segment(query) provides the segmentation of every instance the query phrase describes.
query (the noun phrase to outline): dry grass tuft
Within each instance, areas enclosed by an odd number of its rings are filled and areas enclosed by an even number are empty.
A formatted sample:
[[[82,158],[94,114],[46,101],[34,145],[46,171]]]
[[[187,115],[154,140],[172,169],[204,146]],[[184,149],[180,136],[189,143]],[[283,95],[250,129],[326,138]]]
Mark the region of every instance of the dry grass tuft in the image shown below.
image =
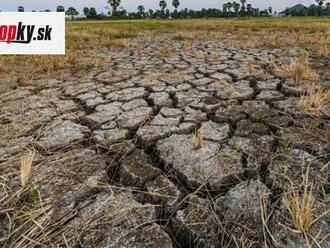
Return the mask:
[[[309,113],[314,116],[318,117],[323,115],[323,110],[326,105],[330,104],[330,89],[324,91],[320,90],[316,90],[313,86],[307,96],[304,96],[298,101],[297,106],[301,109]]]
[[[193,142],[195,146],[196,149],[202,149],[200,148],[204,147],[204,138],[200,131],[199,130],[195,130],[192,135]]]
[[[159,55],[164,58],[166,58],[172,56],[173,53],[170,48],[166,47],[164,47],[159,50]]]
[[[253,63],[250,62],[246,64],[246,68],[249,73],[250,74],[252,74],[257,71],[256,70],[257,65]]]
[[[318,45],[317,50],[318,55],[322,56],[327,57],[330,55],[330,35],[329,37],[322,39],[317,42]]]
[[[173,34],[172,37],[173,40],[180,40],[178,41],[187,40],[192,40],[196,38],[196,33],[192,32],[177,32]]]
[[[314,206],[314,199],[312,196],[313,188],[313,184],[309,184],[308,179],[309,170],[308,168],[306,174],[304,178],[304,189],[301,198],[300,193],[293,189],[285,194],[284,201],[287,208],[292,219],[292,221],[296,229],[300,231],[305,234],[309,231],[315,219],[314,214],[315,207]]]
[[[300,59],[296,60],[291,60],[290,64],[286,66],[280,68],[276,68],[276,72],[282,76],[288,76],[292,78],[296,82],[294,83],[300,84],[314,82],[319,82],[320,78],[319,74],[314,70],[310,67],[308,55],[303,55]]]
[[[278,34],[273,34],[268,36],[266,35],[265,34],[266,38],[265,41],[265,45],[272,48],[281,47],[282,42],[281,41],[281,36]]]
[[[109,40],[106,44],[105,42],[104,46],[109,48],[113,47],[124,48],[133,48],[137,47],[137,46],[135,42],[131,41],[128,39],[117,39],[113,40]]]
[[[191,51],[193,48],[193,41],[191,40],[187,40],[189,41],[185,41],[183,45],[183,50],[186,51]]]
[[[35,151],[29,151],[28,154],[24,155],[21,159],[21,167],[20,171],[21,177],[21,185],[24,187],[29,181],[32,174],[32,166],[35,155]]]
[[[288,68],[293,78],[296,83],[302,83],[303,80],[307,80],[315,82],[317,82],[319,81],[319,77],[318,73],[313,70],[308,64],[303,64],[295,62],[291,62],[291,63]]]

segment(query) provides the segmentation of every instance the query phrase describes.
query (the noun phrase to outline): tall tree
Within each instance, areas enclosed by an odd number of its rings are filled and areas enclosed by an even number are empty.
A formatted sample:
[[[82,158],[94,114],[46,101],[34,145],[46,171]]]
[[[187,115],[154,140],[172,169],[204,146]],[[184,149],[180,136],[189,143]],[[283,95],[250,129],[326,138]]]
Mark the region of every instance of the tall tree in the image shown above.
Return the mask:
[[[143,5],[139,5],[137,9],[138,9],[138,11],[140,18],[143,18],[145,13],[144,14],[145,9]]]
[[[165,13],[165,17],[168,18],[170,17],[170,10],[168,9],[166,9]]]
[[[322,8],[324,1],[324,0],[316,0],[316,1],[320,8],[321,6]]]
[[[160,9],[161,9],[160,13],[161,17],[164,17],[165,15],[165,9],[167,6],[167,4],[165,0],[160,0],[159,5]]]
[[[325,6],[326,6],[325,13],[325,15],[330,16],[330,2],[327,2]]]
[[[152,18],[153,18],[154,12],[154,10],[150,9],[149,8],[148,13],[149,17]]]
[[[241,4],[241,15],[244,16],[246,12],[246,10],[245,6],[246,0],[240,0]]]
[[[320,17],[322,13],[322,8],[324,1],[325,0],[316,0],[316,1],[319,6],[319,8],[318,13]]]
[[[160,9],[161,7],[161,13],[163,17],[165,13],[164,11],[167,6],[167,4],[165,0],[161,0],[159,3]]]
[[[173,7],[175,8],[173,16],[175,17],[173,18],[177,18],[178,16],[178,10],[177,10],[180,4],[179,0],[173,0],[172,3]]]
[[[172,4],[176,11],[177,11],[177,7],[178,8],[180,4],[179,0],[173,0],[172,3]]]
[[[65,12],[65,8],[64,7],[60,5],[61,6],[57,6],[56,11],[59,12]]]
[[[233,6],[231,2],[228,2],[227,5],[228,14],[231,15],[232,12],[231,11]]]
[[[227,3],[224,3],[222,6],[222,10],[224,15],[227,16],[228,16],[228,7]]]
[[[113,17],[116,16],[117,10],[121,2],[121,0],[108,0],[108,4],[111,6],[112,10],[112,15]]]
[[[71,17],[71,20],[74,20],[74,16],[80,15],[79,14],[79,12],[73,7],[69,7],[67,11],[65,12],[66,14],[67,15]]]
[[[247,14],[249,17],[252,16],[253,12],[252,4],[247,4],[247,9],[246,7]]]
[[[235,16],[239,16],[238,15],[240,8],[240,4],[236,2],[234,2],[232,3],[235,14]]]
[[[90,7],[89,16],[90,17],[92,18],[97,16],[97,13],[96,8],[92,7],[91,9]]]
[[[273,8],[271,7],[268,8],[268,12],[271,16],[273,13]]]
[[[85,16],[88,17],[90,13],[90,9],[88,7],[84,7],[83,10]]]

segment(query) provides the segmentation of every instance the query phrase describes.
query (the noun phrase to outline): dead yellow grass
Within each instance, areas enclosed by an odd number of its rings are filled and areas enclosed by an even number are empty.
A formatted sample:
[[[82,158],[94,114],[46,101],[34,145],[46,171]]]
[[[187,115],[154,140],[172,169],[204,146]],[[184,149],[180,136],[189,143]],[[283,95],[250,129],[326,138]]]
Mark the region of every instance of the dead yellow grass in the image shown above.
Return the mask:
[[[280,67],[276,67],[275,65],[275,73],[276,73],[282,76],[290,77],[298,84],[310,84],[310,82],[319,82],[320,78],[319,74],[313,69],[311,68],[309,60],[309,53],[305,51],[304,50],[298,59],[291,59],[290,63],[291,64]]]
[[[128,39],[118,39],[114,40],[109,40],[105,45],[104,43],[105,47],[111,48],[113,47],[117,48],[115,47],[122,48],[136,48],[137,46],[135,42],[131,41]]]
[[[173,53],[170,48],[166,47],[162,47],[161,49],[160,47],[159,54],[160,56],[164,58],[170,57]]]
[[[273,34],[269,35],[270,34],[265,35],[266,39],[265,37],[265,45],[271,47],[280,47],[282,42],[281,41],[283,37],[281,34],[275,34],[277,33]]]
[[[171,36],[173,40],[192,40],[196,38],[197,34],[198,33],[192,32],[177,32],[172,35]]]
[[[292,219],[292,221],[296,229],[304,233],[309,231],[313,223],[314,219],[313,210],[314,212],[314,203],[313,199],[312,194],[313,187],[307,185],[304,190],[302,197],[300,196],[299,192],[293,191],[287,193],[285,197],[285,203],[288,210]]]
[[[307,96],[304,96],[298,101],[297,106],[301,109],[309,113],[314,116],[318,117],[323,115],[323,111],[325,106],[329,104],[330,104],[330,89],[326,90],[318,90],[314,89],[317,87],[311,87],[311,89]]]
[[[291,189],[285,193],[284,198],[284,203],[288,211],[291,218],[292,223],[298,232],[301,232],[304,236],[309,247],[312,247],[308,244],[310,244],[309,237],[312,237],[309,233],[310,230],[315,223],[327,214],[328,214],[330,210],[325,208],[324,212],[324,206],[313,197],[314,191],[313,183],[309,183],[309,166],[306,171],[303,175],[303,188],[302,192],[295,189],[291,185]],[[316,239],[312,238],[312,241],[317,244]]]
[[[196,149],[202,149],[200,148],[204,147],[204,138],[202,134],[199,130],[195,130],[192,135],[192,137],[193,143]]]
[[[28,154],[24,155],[21,159],[21,167],[20,171],[21,179],[21,185],[24,187],[29,181],[31,177],[32,173],[32,166],[35,155],[35,151],[29,151]]]
[[[184,42],[183,46],[183,50],[188,52],[192,50],[193,48],[193,41],[192,40],[188,40]]]
[[[330,54],[330,35],[329,37],[322,39],[318,42],[318,47],[317,51],[320,56],[323,56],[328,57]]]
[[[303,174],[304,180],[304,187],[302,195],[296,190],[292,188],[290,191],[285,194],[284,198],[284,202],[290,215],[293,224],[296,229],[304,234],[307,242],[308,242],[306,234],[307,234],[315,220],[315,216],[314,214],[315,210],[314,199],[312,195],[313,191],[313,184],[310,184],[308,180],[309,173],[309,169],[308,167],[304,176]]]
[[[253,63],[250,62],[246,64],[247,72],[248,70],[249,74],[252,74],[256,71],[257,65]]]

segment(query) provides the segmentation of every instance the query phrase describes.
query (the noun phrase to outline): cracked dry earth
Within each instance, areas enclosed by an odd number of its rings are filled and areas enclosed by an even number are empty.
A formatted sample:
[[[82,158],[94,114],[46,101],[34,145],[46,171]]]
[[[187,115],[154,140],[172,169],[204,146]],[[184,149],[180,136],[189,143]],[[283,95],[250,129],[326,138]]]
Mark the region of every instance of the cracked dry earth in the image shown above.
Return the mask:
[[[29,148],[37,151],[34,163],[33,181],[43,200],[45,212],[39,223],[40,227],[26,239],[16,236],[22,246],[37,238],[40,243],[74,247],[194,247],[243,247],[246,243],[259,248],[266,243],[272,247],[304,247],[308,245],[305,236],[294,226],[284,195],[292,187],[303,190],[303,174],[309,166],[309,181],[314,182],[313,195],[316,216],[320,216],[310,229],[308,234],[322,247],[330,247],[330,215],[322,213],[329,209],[330,197],[329,181],[330,123],[327,117],[315,119],[297,108],[294,102],[305,92],[289,78],[278,78],[266,69],[267,62],[274,61],[280,66],[288,63],[287,58],[278,50],[234,48],[219,41],[194,41],[189,48],[184,48],[183,42],[160,39],[137,38],[135,52],[126,47],[115,53],[103,54],[106,59],[106,68],[89,72],[84,78],[68,80],[48,79],[38,87],[20,88],[1,97],[0,121],[2,125],[0,154],[2,189],[0,196],[20,187],[19,174],[13,165],[19,163],[17,156]],[[0,240],[5,247],[11,247],[8,236],[10,224],[8,216],[0,212]],[[191,134],[197,130],[204,136],[203,146],[197,150]],[[162,58],[162,51],[166,47],[174,51]],[[8,132],[8,128],[17,129],[14,136]],[[248,68],[251,63],[256,65],[252,70]],[[38,245],[31,242],[29,248]]]

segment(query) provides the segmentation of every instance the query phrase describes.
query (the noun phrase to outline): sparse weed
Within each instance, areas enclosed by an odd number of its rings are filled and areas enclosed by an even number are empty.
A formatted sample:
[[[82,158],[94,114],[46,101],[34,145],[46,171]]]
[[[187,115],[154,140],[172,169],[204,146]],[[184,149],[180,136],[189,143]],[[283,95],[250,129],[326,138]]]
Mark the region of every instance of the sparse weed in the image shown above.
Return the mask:
[[[271,34],[273,35],[266,36],[265,43],[266,46],[273,47],[280,47],[281,45],[281,43],[280,36],[276,34]]]
[[[329,104],[330,104],[330,89],[326,90],[320,90],[314,89],[317,87],[311,87],[310,91],[309,92],[306,96],[302,96],[298,102],[297,105],[298,107],[314,116],[322,116],[323,114],[324,107]]]
[[[283,142],[280,142],[279,146],[279,150],[280,154],[286,155],[289,154],[291,148],[291,144],[290,143],[286,141],[281,141]]]
[[[322,56],[327,57],[330,55],[330,35],[329,37],[322,39],[317,42],[318,44],[318,46],[317,51],[318,55]]]
[[[202,134],[199,130],[196,129],[193,133],[192,135],[193,143],[196,149],[202,149],[200,148],[204,147],[204,138]]]
[[[256,64],[250,62],[246,64],[247,72],[248,70],[249,74],[253,74],[256,70],[256,66],[257,68]]]
[[[188,51],[192,50],[193,46],[193,43],[190,39],[189,41],[185,41],[183,46],[183,50]]]
[[[314,214],[315,207],[314,204],[314,199],[312,195],[313,191],[313,184],[310,184],[308,180],[309,172],[309,167],[304,176],[304,188],[301,196],[299,192],[293,188],[288,192],[284,195],[284,201],[293,223],[296,229],[300,231],[305,234],[309,231],[315,219]]]
[[[172,53],[171,49],[167,47],[164,47],[159,50],[159,55],[164,58],[170,57],[172,54]]]
[[[21,167],[20,171],[21,179],[21,185],[24,187],[29,181],[31,177],[32,173],[32,166],[35,155],[35,151],[29,151],[28,154],[24,155],[21,159]]]
[[[175,40],[181,41],[186,40],[192,40],[197,36],[192,32],[176,32],[173,36],[172,34],[172,39]]]
[[[296,60],[291,60],[290,64],[284,67],[278,68],[275,69],[277,73],[281,75],[282,76],[288,76],[292,78],[298,84],[303,84],[307,82],[319,82],[320,78],[318,73],[310,67],[309,62],[306,62],[306,57],[304,57],[303,60],[298,61]]]

